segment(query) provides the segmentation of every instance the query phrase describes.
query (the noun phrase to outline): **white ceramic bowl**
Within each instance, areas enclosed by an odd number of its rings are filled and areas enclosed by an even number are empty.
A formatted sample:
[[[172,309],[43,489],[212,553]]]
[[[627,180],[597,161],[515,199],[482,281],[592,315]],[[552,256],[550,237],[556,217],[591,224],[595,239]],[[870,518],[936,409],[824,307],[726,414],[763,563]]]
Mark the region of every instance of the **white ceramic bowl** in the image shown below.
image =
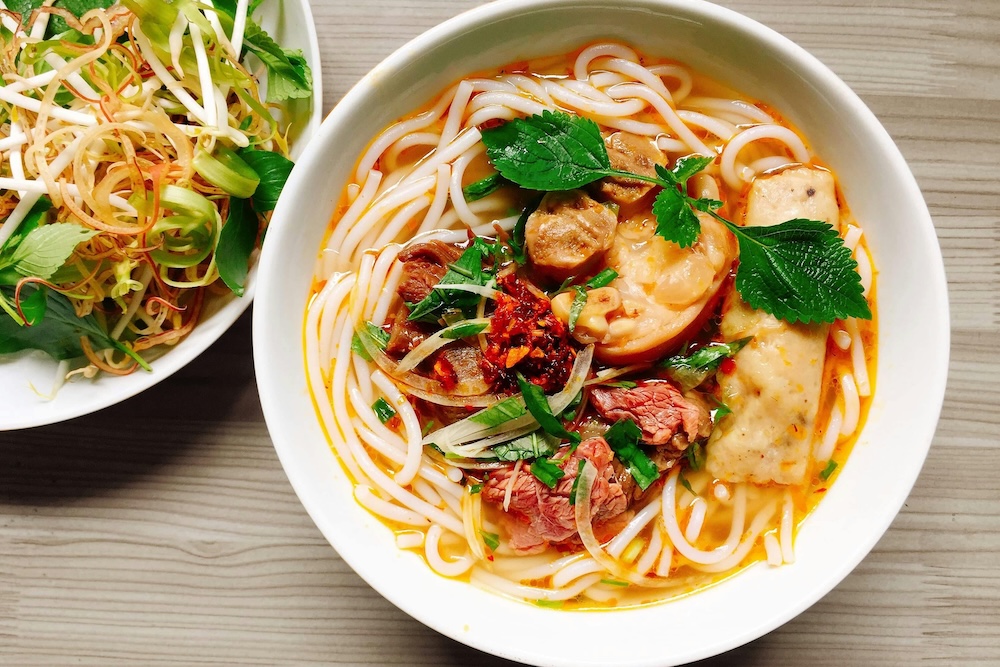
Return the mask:
[[[199,322],[190,335],[173,348],[151,362],[152,372],[138,371],[128,376],[119,377],[102,374],[92,380],[79,379],[65,385],[51,401],[41,395],[49,392],[56,378],[57,363],[42,352],[26,352],[13,355],[0,355],[0,385],[3,389],[3,399],[0,403],[0,431],[45,425],[87,414],[108,407],[140,393],[168,377],[192,361],[227,331],[252,301],[257,281],[257,269],[251,269],[245,295],[239,298],[232,295],[207,301]],[[264,3],[255,17],[274,39],[284,47],[302,50],[312,70],[314,94],[310,100],[295,101],[291,109],[294,130],[291,136],[291,157],[296,160],[318,131],[322,117],[322,88],[319,46],[308,0],[286,0]]]
[[[949,318],[943,265],[932,223],[918,187],[898,150],[874,116],[844,83],[807,52],[769,29],[732,11],[694,0],[521,0],[485,5],[434,28],[395,52],[351,90],[325,121],[291,180],[273,221],[263,253],[254,322],[255,365],[264,412],[281,462],[307,511],[341,556],[382,595],[423,623],[459,641],[500,656],[539,665],[673,665],[716,654],[759,637],[803,611],[840,582],[873,547],[897,513],[919,473],[934,432],[944,394],[949,347]],[[879,271],[879,341],[876,395],[858,444],[828,496],[805,522],[796,540],[796,564],[775,568],[759,565],[718,585],[676,601],[627,610],[577,613],[546,609],[508,599],[432,574],[418,555],[395,549],[392,532],[353,501],[351,483],[329,448],[311,403],[303,366],[302,322],[315,258],[341,188],[361,151],[377,132],[429,100],[461,76],[527,57],[565,52],[591,40],[610,37],[628,41],[647,53],[672,57],[778,109],[806,135],[813,147],[835,170],[854,215],[864,227]]]

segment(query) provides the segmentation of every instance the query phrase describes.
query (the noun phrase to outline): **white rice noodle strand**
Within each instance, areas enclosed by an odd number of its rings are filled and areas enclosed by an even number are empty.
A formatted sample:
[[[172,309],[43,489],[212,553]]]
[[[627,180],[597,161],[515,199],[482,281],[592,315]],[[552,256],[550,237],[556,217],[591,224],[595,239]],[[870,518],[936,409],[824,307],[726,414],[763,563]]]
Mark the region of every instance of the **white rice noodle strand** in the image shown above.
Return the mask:
[[[751,143],[763,140],[772,140],[780,142],[788,148],[796,162],[806,164],[810,163],[810,156],[800,137],[788,128],[775,124],[762,124],[745,129],[730,140],[723,149],[720,164],[720,171],[723,178],[730,187],[737,190],[741,189],[746,179],[737,173],[736,164],[737,158],[742,150]]]
[[[425,556],[431,568],[440,575],[450,577],[457,577],[467,573],[474,563],[473,559],[466,554],[448,562],[440,555],[439,546],[443,531],[440,525],[432,525],[427,532],[425,540]]]
[[[840,431],[840,434],[844,436],[851,436],[857,428],[860,416],[860,399],[857,386],[852,373],[844,373],[839,377],[844,405],[844,416]]]

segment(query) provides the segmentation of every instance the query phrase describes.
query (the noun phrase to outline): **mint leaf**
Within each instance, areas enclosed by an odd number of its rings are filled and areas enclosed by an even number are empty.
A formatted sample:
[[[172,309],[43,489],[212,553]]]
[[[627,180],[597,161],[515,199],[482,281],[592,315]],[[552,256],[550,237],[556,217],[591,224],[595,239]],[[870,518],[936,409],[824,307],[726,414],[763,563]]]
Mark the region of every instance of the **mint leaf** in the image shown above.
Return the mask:
[[[312,92],[312,78],[311,71],[301,51],[284,49],[273,40],[260,26],[248,19],[244,37],[244,48],[258,57],[268,70],[266,102],[279,102],[291,99],[309,97]]]
[[[275,208],[279,196],[294,165],[293,162],[279,153],[253,149],[242,149],[238,154],[258,175],[260,182],[252,197],[254,209],[262,214]]]
[[[486,197],[495,192],[506,183],[500,173],[496,172],[463,188],[463,195],[468,202],[473,202]]]
[[[17,229],[7,240],[0,249],[0,265],[4,264],[3,258],[4,254],[9,254],[8,251],[12,252],[19,243],[29,234],[35,229],[44,224],[48,218],[46,214],[52,207],[51,201],[46,197],[42,195],[29,211]]]
[[[485,286],[492,276],[483,270],[483,259],[491,254],[491,249],[483,240],[477,237],[474,241],[452,265],[437,284],[442,285],[463,284]],[[458,308],[465,310],[474,308],[479,302],[480,296],[469,292],[457,290],[443,290],[434,288],[423,300],[412,306],[408,319],[412,321],[432,319],[436,320],[442,310],[447,307]]]
[[[249,267],[249,258],[256,245],[258,233],[258,219],[250,205],[250,200],[232,197],[226,222],[221,231],[215,254],[216,265],[220,276],[227,286],[238,296],[243,296]]]
[[[31,276],[47,279],[61,267],[72,254],[78,244],[91,238],[100,232],[74,223],[54,223],[39,226],[27,233],[10,254],[9,258],[0,258],[0,266],[11,266],[19,273],[25,276]]]
[[[468,323],[458,325],[442,331],[442,337],[446,339],[460,339],[477,335],[485,330],[488,325],[484,323]]]
[[[691,209],[688,202],[688,198],[677,190],[673,185],[660,190],[654,202],[652,211],[657,220],[656,234],[667,240],[675,243],[684,248],[692,246],[697,240],[701,231],[700,221]]]
[[[870,319],[872,314],[864,296],[856,261],[834,228],[827,223],[796,218],[774,226],[742,227],[726,222],[739,241],[740,263],[736,278],[736,287],[743,299],[753,308],[764,311],[790,323],[831,322],[849,317]]]
[[[612,173],[609,157],[597,123],[591,120],[546,110],[541,114],[522,119],[515,119],[496,127],[482,130],[482,140],[486,147],[488,157],[503,177],[525,188],[542,191],[558,191],[579,188]]]

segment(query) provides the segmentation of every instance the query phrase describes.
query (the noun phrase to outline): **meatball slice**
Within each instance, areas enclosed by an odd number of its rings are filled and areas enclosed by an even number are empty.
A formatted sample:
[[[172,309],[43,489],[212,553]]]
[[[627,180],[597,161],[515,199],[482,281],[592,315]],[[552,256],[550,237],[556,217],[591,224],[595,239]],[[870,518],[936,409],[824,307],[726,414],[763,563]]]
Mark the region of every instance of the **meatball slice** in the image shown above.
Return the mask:
[[[617,132],[606,137],[605,142],[611,165],[615,169],[647,176],[656,176],[655,165],[667,166],[666,156],[655,144],[652,139],[625,132]],[[605,201],[611,201],[621,206],[627,206],[635,203],[647,195],[655,185],[641,181],[614,177],[601,179],[595,186],[595,196]]]
[[[527,220],[525,228],[525,240],[528,254],[534,267],[553,281],[560,281],[586,270],[594,265],[612,245],[617,224],[617,216],[615,212],[592,198],[582,191],[575,190],[566,192],[551,192],[543,198],[538,208]]]

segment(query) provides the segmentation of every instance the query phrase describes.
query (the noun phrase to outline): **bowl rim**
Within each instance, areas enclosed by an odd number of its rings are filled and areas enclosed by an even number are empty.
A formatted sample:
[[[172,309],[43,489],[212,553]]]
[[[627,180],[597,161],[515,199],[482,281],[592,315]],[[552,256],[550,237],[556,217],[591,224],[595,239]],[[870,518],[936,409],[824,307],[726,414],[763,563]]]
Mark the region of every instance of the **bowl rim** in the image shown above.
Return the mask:
[[[94,413],[132,398],[165,380],[192,362],[222,337],[249,307],[255,296],[259,261],[251,267],[243,297],[231,298],[205,320],[201,320],[191,333],[173,348],[166,350],[150,362],[154,372],[146,372],[126,382],[126,378],[100,377],[94,382],[99,388],[100,398],[69,403],[48,402],[47,406],[58,406],[52,410],[41,409],[0,417],[0,432],[47,426]],[[292,0],[303,11],[304,25],[297,29],[304,30],[307,44],[305,54],[311,68],[313,89],[307,121],[302,130],[302,138],[291,146],[292,156],[298,156],[312,138],[318,135],[323,117],[323,94],[321,52],[310,0]],[[15,364],[22,356],[39,355],[37,351],[25,351],[6,355],[0,355],[0,375],[4,364]],[[287,10],[280,9],[282,18]],[[284,1],[278,5],[284,7]]]
[[[631,9],[676,10],[700,16],[747,35],[795,63],[798,69],[809,72],[810,79],[835,95],[875,135],[878,144],[873,150],[883,154],[893,165],[901,184],[918,204],[921,219],[916,221],[926,246],[937,250],[937,263],[926,268],[935,291],[932,296],[944,316],[921,323],[931,329],[941,346],[928,369],[928,405],[937,406],[923,417],[927,426],[922,441],[912,443],[912,460],[901,482],[900,491],[878,510],[879,527],[857,543],[839,567],[830,570],[797,596],[797,601],[778,614],[748,621],[742,632],[734,634],[704,650],[674,656],[622,662],[634,666],[673,664],[709,657],[743,645],[786,623],[828,593],[856,567],[883,535],[902,506],[918,476],[930,446],[943,403],[950,350],[949,307],[943,262],[931,217],[915,179],[897,146],[871,111],[852,89],[814,56],[778,32],[735,11],[700,0],[620,0],[614,5]],[[425,606],[386,586],[377,572],[352,545],[348,536],[333,533],[324,509],[308,499],[306,473],[296,461],[295,448],[299,443],[284,432],[278,398],[270,388],[277,385],[282,370],[268,362],[272,302],[281,296],[271,292],[265,276],[280,270],[275,248],[277,243],[264,248],[260,264],[263,282],[253,318],[255,363],[262,408],[279,458],[291,483],[310,516],[345,562],[380,594],[414,619],[459,642],[507,658],[533,664],[568,666],[581,664],[578,657],[572,659],[483,642],[427,613]],[[321,147],[336,130],[337,124],[357,107],[362,107],[379,84],[424,52],[476,26],[535,10],[568,7],[608,8],[609,2],[598,0],[499,0],[464,12],[420,34],[387,57],[347,92],[324,122],[314,143]],[[629,614],[641,620],[648,609],[662,608],[667,603],[607,612],[612,615]],[[318,149],[304,155],[305,172],[322,166]],[[277,234],[287,234],[284,217],[291,200],[275,212]],[[296,192],[300,185],[290,182]]]

